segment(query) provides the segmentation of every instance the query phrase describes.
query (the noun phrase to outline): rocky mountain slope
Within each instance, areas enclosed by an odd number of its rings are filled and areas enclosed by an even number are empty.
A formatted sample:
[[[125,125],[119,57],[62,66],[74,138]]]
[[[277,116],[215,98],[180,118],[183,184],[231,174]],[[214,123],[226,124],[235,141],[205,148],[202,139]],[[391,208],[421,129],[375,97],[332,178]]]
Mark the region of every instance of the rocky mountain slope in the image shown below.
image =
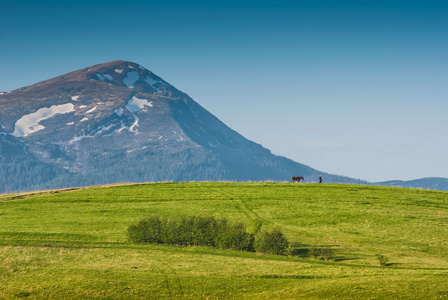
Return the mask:
[[[0,93],[0,192],[124,182],[215,180],[248,181],[272,180],[277,181],[287,181],[292,176],[304,176],[307,182],[317,181],[319,175],[323,175],[326,182],[364,183],[355,179],[323,173],[283,157],[276,156],[260,145],[248,140],[228,127],[184,93],[140,65],[125,61],[114,61],[79,70],[9,92]]]

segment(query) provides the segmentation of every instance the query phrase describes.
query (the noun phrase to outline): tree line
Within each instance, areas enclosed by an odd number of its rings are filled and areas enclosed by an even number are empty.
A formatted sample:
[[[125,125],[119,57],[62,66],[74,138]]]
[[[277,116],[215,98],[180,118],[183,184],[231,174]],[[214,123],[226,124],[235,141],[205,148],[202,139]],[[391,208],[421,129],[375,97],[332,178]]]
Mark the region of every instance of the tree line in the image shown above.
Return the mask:
[[[224,218],[217,218],[210,216],[177,215],[169,217],[161,217],[157,215],[151,215],[142,219],[138,222],[129,226],[127,230],[127,236],[132,242],[145,243],[154,243],[187,246],[207,246],[224,249],[229,249],[243,251],[257,252],[280,255],[283,254],[288,247],[289,243],[281,230],[276,227],[269,231],[261,229],[261,223],[254,227],[252,232],[247,231],[245,225],[240,222],[231,222]]]

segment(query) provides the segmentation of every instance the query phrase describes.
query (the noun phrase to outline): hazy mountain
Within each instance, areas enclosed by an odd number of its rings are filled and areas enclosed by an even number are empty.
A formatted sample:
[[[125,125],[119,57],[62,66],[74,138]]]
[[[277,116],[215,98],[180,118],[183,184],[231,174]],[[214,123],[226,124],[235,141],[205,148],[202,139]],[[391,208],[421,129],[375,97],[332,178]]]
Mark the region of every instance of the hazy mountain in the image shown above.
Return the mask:
[[[418,179],[406,181],[397,180],[381,182],[376,183],[377,185],[388,186],[400,187],[413,188],[419,188],[424,189],[439,190],[448,191],[448,178],[432,177]]]
[[[115,61],[89,67],[9,92],[0,93],[0,150],[1,154],[0,169],[0,192],[124,182],[212,180],[251,181],[271,180],[276,181],[288,181],[291,176],[304,176],[307,182],[317,181],[319,175],[323,175],[325,182],[363,183],[358,180],[323,173],[283,157],[276,156],[260,145],[248,140],[228,127],[184,93],[138,64],[124,61]]]

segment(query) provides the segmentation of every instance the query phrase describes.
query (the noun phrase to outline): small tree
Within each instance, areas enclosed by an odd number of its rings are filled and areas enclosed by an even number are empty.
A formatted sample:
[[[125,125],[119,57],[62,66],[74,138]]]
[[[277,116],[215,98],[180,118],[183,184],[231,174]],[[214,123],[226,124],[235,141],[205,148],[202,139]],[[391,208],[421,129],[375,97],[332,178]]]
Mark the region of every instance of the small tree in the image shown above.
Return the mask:
[[[276,227],[271,231],[260,231],[257,235],[255,241],[255,250],[258,252],[280,255],[284,253],[289,244],[286,238],[280,230]]]
[[[381,267],[382,266],[387,266],[389,261],[389,258],[387,256],[380,254],[376,254],[376,257]]]

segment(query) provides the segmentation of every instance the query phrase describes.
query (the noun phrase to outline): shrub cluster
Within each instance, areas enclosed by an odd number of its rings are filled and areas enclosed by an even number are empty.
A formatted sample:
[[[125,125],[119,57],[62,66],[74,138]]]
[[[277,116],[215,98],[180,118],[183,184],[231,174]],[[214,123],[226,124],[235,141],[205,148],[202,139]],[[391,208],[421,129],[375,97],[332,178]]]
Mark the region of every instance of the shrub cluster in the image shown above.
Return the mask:
[[[288,246],[288,242],[279,229],[275,228],[271,231],[267,231],[257,230],[257,234],[247,232],[243,223],[232,223],[224,219],[218,219],[212,216],[192,216],[184,215],[167,218],[162,218],[157,215],[151,215],[128,227],[127,232],[128,237],[132,242],[149,243],[155,243],[188,246],[208,246],[225,249],[230,249],[244,251],[255,251],[273,254],[283,254],[285,250]]]
[[[256,235],[255,246],[255,250],[258,252],[280,255],[284,253],[285,249],[287,248],[289,244],[286,238],[280,230],[276,227],[271,231],[261,231]]]

